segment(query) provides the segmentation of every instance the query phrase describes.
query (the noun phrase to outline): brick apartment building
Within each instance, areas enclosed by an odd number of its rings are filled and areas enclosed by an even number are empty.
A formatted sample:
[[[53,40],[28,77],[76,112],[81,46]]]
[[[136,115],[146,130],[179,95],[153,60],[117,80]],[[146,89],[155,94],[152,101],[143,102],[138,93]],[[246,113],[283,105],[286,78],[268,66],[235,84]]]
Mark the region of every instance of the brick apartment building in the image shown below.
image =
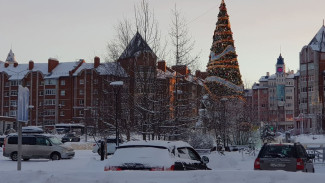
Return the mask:
[[[42,126],[49,129],[59,124],[81,124],[87,127],[105,130],[115,126],[115,119],[118,119],[120,131],[128,135],[133,131],[141,132],[147,137],[164,133],[160,128],[166,121],[171,122],[177,116],[181,119],[191,119],[187,125],[192,125],[196,118],[199,106],[199,99],[204,92],[202,78],[206,77],[206,73],[197,71],[196,76],[192,75],[186,66],[176,66],[172,68],[167,67],[165,61],[157,61],[157,57],[138,32],[130,42],[129,45],[117,61],[113,63],[101,63],[99,57],[95,57],[93,63],[87,63],[82,59],[72,62],[60,62],[56,59],[50,58],[47,63],[36,63],[32,61],[20,65],[11,49],[5,62],[0,61],[0,134],[10,128],[15,128],[15,123],[17,106],[18,84],[28,87],[30,91],[30,112],[28,125]],[[113,81],[124,81],[123,88],[117,89],[109,85]],[[166,134],[171,129],[165,130]],[[180,102],[176,106],[175,101]]]

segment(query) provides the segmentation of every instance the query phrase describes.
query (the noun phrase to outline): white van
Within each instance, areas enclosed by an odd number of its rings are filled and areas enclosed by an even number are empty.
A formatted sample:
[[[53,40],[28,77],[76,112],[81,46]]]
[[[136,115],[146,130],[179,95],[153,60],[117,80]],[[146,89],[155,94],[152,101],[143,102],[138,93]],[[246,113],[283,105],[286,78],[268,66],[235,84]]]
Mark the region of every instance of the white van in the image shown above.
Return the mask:
[[[62,158],[65,159],[74,157],[75,153],[73,149],[63,145],[61,141],[56,137],[52,135],[38,134],[23,134],[22,139],[22,159],[26,161],[30,159],[41,159],[41,158],[54,160],[58,160]],[[13,161],[17,161],[18,157],[18,136],[15,134],[11,134],[6,137],[4,141],[3,156],[11,158]]]

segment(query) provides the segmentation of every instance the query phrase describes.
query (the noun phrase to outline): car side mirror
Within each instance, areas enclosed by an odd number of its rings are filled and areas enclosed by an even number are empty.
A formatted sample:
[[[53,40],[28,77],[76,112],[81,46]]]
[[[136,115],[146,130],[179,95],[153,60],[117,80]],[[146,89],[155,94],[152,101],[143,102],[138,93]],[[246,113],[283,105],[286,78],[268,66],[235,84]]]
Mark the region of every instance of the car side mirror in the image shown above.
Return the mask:
[[[315,154],[308,154],[308,159],[314,159],[315,158]]]
[[[209,163],[209,158],[206,156],[202,156],[201,161],[205,164]]]

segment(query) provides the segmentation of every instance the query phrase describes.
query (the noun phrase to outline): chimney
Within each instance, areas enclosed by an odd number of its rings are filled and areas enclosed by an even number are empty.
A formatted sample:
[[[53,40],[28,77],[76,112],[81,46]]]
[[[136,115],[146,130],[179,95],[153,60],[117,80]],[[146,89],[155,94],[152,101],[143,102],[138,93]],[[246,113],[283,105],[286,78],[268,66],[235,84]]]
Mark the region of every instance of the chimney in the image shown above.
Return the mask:
[[[268,72],[267,71],[266,76],[270,76],[270,73]]]
[[[94,59],[94,68],[97,68],[100,64],[100,58],[96,56]]]
[[[163,70],[161,71],[166,72],[166,64],[165,60],[160,60],[162,61],[158,61],[158,69]]]
[[[9,65],[9,63],[6,63],[4,65],[6,69]]]
[[[29,70],[32,70],[34,67],[34,63],[31,59],[29,62]]]
[[[48,61],[48,72],[52,72],[52,71],[59,63],[59,61],[58,60],[53,58],[49,58]]]
[[[18,63],[16,61],[14,64],[14,67],[17,67],[18,65]]]
[[[171,68],[180,74],[184,76],[188,74],[189,73],[188,69],[186,65],[174,65],[176,66],[171,66],[173,67]]]
[[[201,78],[201,71],[200,70],[196,70],[195,73],[195,77],[200,78]]]

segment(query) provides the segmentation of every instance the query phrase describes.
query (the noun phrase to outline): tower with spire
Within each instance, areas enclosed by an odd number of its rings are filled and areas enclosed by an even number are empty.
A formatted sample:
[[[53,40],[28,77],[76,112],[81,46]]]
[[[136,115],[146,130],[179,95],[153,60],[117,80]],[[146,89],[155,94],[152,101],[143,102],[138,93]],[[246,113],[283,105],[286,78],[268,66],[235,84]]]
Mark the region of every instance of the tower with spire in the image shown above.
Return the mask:
[[[11,52],[9,52],[6,60],[5,63],[10,64],[14,64],[17,63],[15,64],[19,63],[16,61],[15,55],[12,50],[11,48],[10,51]]]
[[[237,56],[234,44],[233,35],[230,24],[229,17],[226,6],[224,0],[222,0],[219,9],[218,19],[214,33],[213,38],[209,60],[207,67],[207,71],[209,75],[205,82],[208,92],[216,98],[230,97],[237,96],[242,96],[243,90],[242,81],[238,63]]]

